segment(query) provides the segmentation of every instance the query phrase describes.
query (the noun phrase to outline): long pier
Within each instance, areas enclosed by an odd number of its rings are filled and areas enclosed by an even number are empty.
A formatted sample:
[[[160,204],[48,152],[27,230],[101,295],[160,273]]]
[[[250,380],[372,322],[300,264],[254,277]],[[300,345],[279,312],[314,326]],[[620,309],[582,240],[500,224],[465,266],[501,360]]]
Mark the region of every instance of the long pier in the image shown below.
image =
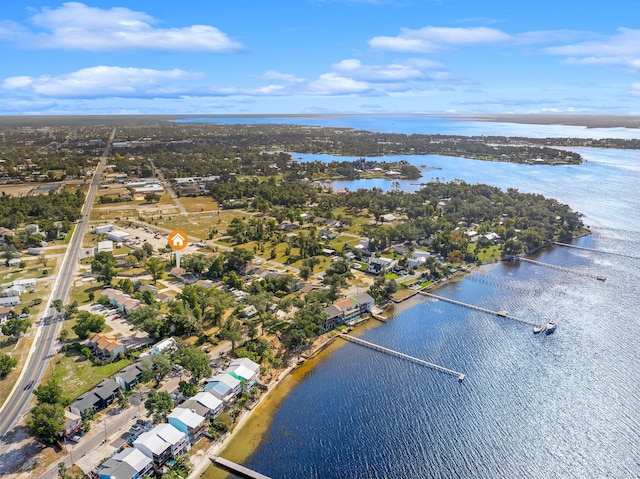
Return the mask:
[[[435,299],[453,304],[478,311],[498,316],[523,323],[529,325],[536,327],[540,325],[532,321],[510,315],[505,311],[494,311],[489,309],[474,305],[455,300],[450,298],[445,297],[436,295],[425,291],[419,291],[419,293],[425,296]]]
[[[271,479],[269,477],[238,464],[231,461],[218,456],[209,457],[213,464],[227,471],[244,478],[253,479]]]
[[[554,242],[555,245],[567,247],[586,251],[612,255],[622,257],[634,259],[640,259],[640,257],[632,255],[621,253],[614,252],[593,248],[585,247],[564,243],[558,242]]]
[[[346,340],[369,348],[378,351],[413,362],[450,375],[458,377],[458,382],[463,382],[465,378],[464,374],[424,360],[375,344],[346,334],[339,334],[340,337]]]
[[[579,275],[592,278],[597,280],[602,281],[606,280],[606,276],[602,275],[598,275],[573,269],[551,264],[538,261],[527,258],[522,257],[518,257],[518,260],[537,265],[546,267],[560,271]]]

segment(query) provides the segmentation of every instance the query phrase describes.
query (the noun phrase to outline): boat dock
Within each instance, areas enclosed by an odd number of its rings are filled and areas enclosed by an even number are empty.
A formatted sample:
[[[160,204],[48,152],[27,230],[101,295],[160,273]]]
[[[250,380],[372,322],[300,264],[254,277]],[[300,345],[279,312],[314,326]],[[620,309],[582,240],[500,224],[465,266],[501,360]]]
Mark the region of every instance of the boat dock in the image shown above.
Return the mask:
[[[419,291],[419,293],[425,296],[435,299],[453,304],[475,310],[498,316],[523,323],[529,325],[536,327],[540,325],[532,321],[510,315],[505,311],[494,311],[489,309],[474,305],[466,303],[461,302],[453,299],[437,295],[423,291]]]
[[[640,259],[640,257],[627,254],[608,251],[592,248],[585,247],[564,243],[558,242],[554,242],[555,245],[567,247],[586,251],[606,254],[635,259]]]
[[[236,475],[244,478],[253,479],[272,479],[264,475],[238,464],[218,456],[213,456],[209,458],[213,464],[223,469]]]
[[[394,350],[345,334],[339,334],[340,337],[346,340],[363,346],[378,351],[397,357],[410,361],[453,376],[457,377],[459,382],[463,382],[465,378],[464,374],[444,367]]]
[[[594,274],[560,266],[555,265],[534,260],[527,258],[522,257],[518,257],[517,260],[546,267],[560,271],[584,276],[588,277],[602,281],[606,280],[606,276]]]

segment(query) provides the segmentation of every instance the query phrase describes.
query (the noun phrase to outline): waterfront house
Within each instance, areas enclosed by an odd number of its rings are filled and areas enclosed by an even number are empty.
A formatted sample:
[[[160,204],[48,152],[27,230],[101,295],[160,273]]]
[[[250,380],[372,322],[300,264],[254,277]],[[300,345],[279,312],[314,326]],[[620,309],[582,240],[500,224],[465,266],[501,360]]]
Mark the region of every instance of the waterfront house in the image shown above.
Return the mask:
[[[206,391],[203,391],[190,398],[181,405],[181,407],[194,409],[197,413],[210,419],[214,418],[222,411],[224,406],[223,401]]]
[[[234,360],[225,371],[228,373],[241,380],[243,384],[243,389],[246,391],[255,385],[257,381],[259,369],[259,365],[251,361],[247,358],[240,358],[245,361]]]
[[[185,434],[191,444],[195,443],[202,437],[206,430],[207,422],[206,418],[196,413],[194,410],[182,407],[176,407],[167,417],[168,422],[174,427]]]
[[[354,320],[360,316],[360,311],[359,304],[351,298],[344,298],[334,303],[334,307],[335,306],[342,311],[343,315],[343,320],[345,323]]]
[[[154,465],[159,468],[163,466],[168,460],[172,458],[171,453],[171,444],[165,441],[156,434],[155,428],[150,431],[142,433],[138,437],[133,443],[133,447],[141,452],[146,456],[151,459]]]
[[[134,448],[126,448],[121,451],[116,453],[100,465],[97,474],[100,479],[137,479],[143,477],[152,477],[154,473],[153,468],[153,460],[138,449]]]
[[[361,293],[357,295],[350,298],[358,304],[359,308],[360,314],[364,314],[365,313],[370,312],[374,305],[375,301],[369,294],[365,293]]]
[[[212,394],[226,404],[229,404],[237,395],[241,389],[241,382],[229,374],[219,374],[215,376],[205,385],[204,390]]]
[[[176,458],[188,452],[190,448],[190,444],[186,435],[171,425],[166,423],[162,423],[157,425],[154,429],[159,437],[170,444],[172,458]]]
[[[324,330],[327,331],[333,329],[344,322],[343,312],[337,307],[335,305],[331,305],[323,310],[326,315],[324,322]]]

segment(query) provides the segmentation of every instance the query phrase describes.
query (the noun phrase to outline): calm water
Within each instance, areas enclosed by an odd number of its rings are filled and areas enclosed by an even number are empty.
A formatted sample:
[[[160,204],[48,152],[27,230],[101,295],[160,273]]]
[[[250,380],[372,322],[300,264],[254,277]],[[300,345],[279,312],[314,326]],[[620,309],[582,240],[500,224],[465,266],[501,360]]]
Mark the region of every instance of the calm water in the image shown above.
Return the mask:
[[[554,335],[533,335],[530,326],[440,302],[424,300],[377,327],[363,330],[362,338],[464,372],[468,378],[460,385],[455,378],[350,343],[332,353],[285,398],[261,444],[245,465],[276,478],[640,478],[640,320],[640,259],[557,247],[536,256],[541,261],[608,278],[603,282],[575,274],[524,263],[486,265],[462,281],[440,288],[439,294],[532,320],[558,320],[558,328]],[[418,166],[424,164],[442,169],[425,172],[425,182],[432,177],[488,183],[503,188],[512,187],[557,198],[585,214],[585,222],[593,227],[593,235],[577,240],[574,244],[640,257],[640,152],[578,149],[588,161],[581,166],[551,167],[491,163],[434,156],[406,158]],[[336,184],[336,188],[391,187],[387,180]],[[482,123],[484,134],[503,134],[501,125]],[[555,127],[548,127],[544,136],[560,135]],[[527,130],[528,125],[510,125],[514,129]],[[418,187],[405,182],[402,187],[408,190]],[[465,121],[459,133],[469,134]],[[457,122],[448,122],[448,128],[455,129]]]

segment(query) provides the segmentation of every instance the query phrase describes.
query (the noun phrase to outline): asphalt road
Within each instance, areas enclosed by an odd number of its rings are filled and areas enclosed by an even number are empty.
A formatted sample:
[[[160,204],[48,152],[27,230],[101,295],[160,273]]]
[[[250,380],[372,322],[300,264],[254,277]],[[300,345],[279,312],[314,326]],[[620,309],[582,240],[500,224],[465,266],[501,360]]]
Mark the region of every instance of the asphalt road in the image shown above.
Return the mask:
[[[34,342],[20,376],[8,398],[0,409],[0,456],[5,448],[4,438],[6,433],[16,426],[21,417],[27,413],[33,391],[38,385],[56,349],[57,337],[61,315],[51,307],[53,301],[57,299],[66,300],[73,278],[83,238],[89,224],[89,215],[107,160],[115,133],[115,128],[110,136],[98,166],[95,171],[81,213],[81,217],[76,226],[51,291],[40,319],[33,327],[35,336]]]

